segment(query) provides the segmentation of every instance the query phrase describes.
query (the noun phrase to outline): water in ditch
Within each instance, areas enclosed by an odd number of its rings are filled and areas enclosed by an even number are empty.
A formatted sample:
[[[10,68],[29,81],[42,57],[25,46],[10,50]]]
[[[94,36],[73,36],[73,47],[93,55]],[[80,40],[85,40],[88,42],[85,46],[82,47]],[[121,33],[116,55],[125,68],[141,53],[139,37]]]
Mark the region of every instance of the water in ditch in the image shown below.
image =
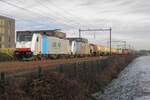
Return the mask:
[[[125,68],[125,70],[121,72],[117,79],[113,80],[108,86],[105,90],[103,94],[100,92],[99,92],[93,95],[99,100],[150,100],[150,56],[143,56],[134,60],[129,66]]]

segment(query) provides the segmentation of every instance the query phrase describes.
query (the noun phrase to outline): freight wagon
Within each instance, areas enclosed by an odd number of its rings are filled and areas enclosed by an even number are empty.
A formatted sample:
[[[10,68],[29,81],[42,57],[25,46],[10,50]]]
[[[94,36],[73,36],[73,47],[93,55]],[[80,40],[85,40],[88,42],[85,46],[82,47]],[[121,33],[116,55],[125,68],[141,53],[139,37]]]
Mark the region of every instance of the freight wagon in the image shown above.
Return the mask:
[[[117,53],[117,49],[115,48],[113,48],[111,49],[112,55],[116,55]]]
[[[96,56],[98,52],[95,44],[89,44],[90,48],[90,52],[92,56]]]
[[[106,47],[101,45],[91,44],[90,45],[90,52],[95,56],[104,56],[109,54],[109,48]]]

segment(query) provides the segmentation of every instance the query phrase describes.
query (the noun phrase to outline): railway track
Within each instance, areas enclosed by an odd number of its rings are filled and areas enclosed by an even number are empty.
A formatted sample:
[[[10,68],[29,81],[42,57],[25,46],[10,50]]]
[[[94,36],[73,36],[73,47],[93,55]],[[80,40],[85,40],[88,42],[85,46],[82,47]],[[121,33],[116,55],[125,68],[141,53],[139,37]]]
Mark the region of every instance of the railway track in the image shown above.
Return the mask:
[[[49,60],[33,61],[26,61],[18,62],[20,61],[8,62],[0,62],[0,72],[12,73],[19,72],[27,70],[31,70],[37,68],[39,66],[44,68],[49,67],[56,66],[54,65],[66,64],[70,64],[78,62],[88,61],[92,61],[106,59],[109,57],[86,57],[84,58],[79,58],[63,59]]]

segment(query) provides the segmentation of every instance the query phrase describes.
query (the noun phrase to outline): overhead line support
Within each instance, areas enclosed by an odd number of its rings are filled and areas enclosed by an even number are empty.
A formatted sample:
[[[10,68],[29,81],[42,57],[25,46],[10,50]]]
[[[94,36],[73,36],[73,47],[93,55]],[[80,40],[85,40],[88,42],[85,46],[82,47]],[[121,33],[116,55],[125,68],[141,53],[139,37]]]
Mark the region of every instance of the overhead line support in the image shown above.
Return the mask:
[[[84,31],[109,31],[110,33],[109,32],[110,36],[110,47],[109,45],[110,51],[110,56],[112,53],[112,42],[111,44],[112,38],[112,28],[110,27],[111,28],[101,29],[89,29],[85,30],[79,29],[79,38],[81,38],[81,32]]]

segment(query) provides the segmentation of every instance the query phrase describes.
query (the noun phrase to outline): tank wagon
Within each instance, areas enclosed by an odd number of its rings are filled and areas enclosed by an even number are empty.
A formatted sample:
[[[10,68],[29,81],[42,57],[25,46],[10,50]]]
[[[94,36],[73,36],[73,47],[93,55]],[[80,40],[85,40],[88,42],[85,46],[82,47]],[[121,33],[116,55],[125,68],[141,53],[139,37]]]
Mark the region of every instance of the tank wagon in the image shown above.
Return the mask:
[[[90,52],[93,54],[91,55],[98,56],[102,55],[103,51],[103,46],[98,45],[94,44],[89,44],[90,46]]]
[[[110,49],[109,48],[102,45],[93,44],[89,44],[91,49],[90,51],[91,51],[94,56],[105,56],[109,55]]]

